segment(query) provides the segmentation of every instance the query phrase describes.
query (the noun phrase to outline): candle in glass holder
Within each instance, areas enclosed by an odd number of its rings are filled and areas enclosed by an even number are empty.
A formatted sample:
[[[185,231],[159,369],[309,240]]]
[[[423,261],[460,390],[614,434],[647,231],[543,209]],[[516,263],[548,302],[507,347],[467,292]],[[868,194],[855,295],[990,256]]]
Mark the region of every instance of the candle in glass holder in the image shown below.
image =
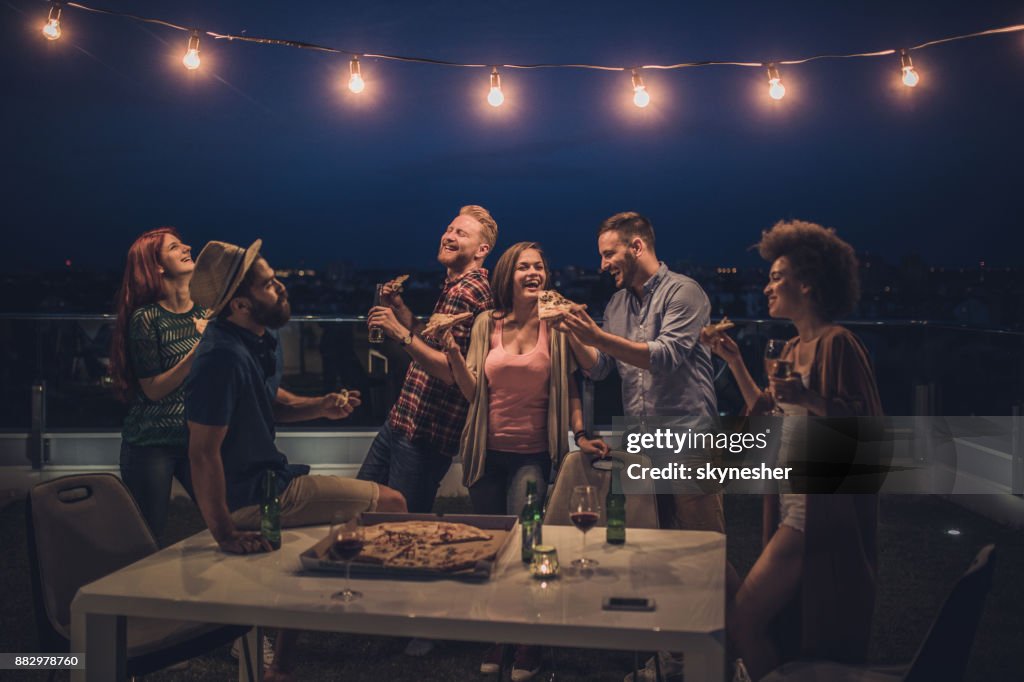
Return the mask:
[[[558,576],[559,568],[558,558],[556,549],[552,546],[548,545],[536,545],[533,549],[533,554],[530,566],[530,571],[534,578],[541,579],[550,579]]]

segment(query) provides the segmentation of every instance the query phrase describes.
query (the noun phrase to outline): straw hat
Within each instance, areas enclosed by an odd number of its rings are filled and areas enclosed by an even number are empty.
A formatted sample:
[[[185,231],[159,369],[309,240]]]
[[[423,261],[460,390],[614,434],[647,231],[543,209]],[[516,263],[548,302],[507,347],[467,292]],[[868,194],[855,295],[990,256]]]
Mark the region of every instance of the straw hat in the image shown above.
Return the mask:
[[[258,238],[246,249],[233,244],[217,241],[208,242],[197,258],[190,284],[190,294],[193,301],[208,310],[207,316],[211,318],[217,315],[232,297],[251,266],[259,256],[262,240]]]

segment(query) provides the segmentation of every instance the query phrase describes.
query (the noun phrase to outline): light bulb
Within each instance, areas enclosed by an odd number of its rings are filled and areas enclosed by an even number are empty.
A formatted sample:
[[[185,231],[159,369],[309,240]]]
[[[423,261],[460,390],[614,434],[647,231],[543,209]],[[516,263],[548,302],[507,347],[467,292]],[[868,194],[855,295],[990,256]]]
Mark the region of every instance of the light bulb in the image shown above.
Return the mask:
[[[201,62],[199,54],[199,37],[198,32],[193,31],[189,39],[188,47],[182,61],[183,65],[190,70],[195,70],[199,68]]]
[[[638,72],[634,69],[632,76],[632,83],[634,91],[633,103],[639,108],[643,108],[649,105],[650,101],[650,95],[645,86]]]
[[[50,40],[56,40],[60,38],[61,34],[61,30],[59,20],[55,19],[50,19],[42,30],[44,36]]]
[[[781,100],[785,95],[786,90],[784,85],[782,83],[777,68],[773,66],[768,66],[769,88],[769,93],[770,97],[776,100]]]
[[[365,82],[361,76],[360,65],[357,57],[353,57],[350,63],[350,78],[348,88],[349,86],[350,91],[357,94],[362,92],[365,87]]]
[[[909,54],[905,49],[900,52],[901,60],[902,80],[905,86],[910,87],[915,87],[920,82],[920,77],[914,68]]]
[[[60,25],[60,19],[61,9],[57,6],[52,6],[50,10],[47,22],[42,29],[42,33],[47,39],[52,41],[60,38],[62,33]]]
[[[490,76],[490,91],[487,97],[488,103],[493,107],[498,107],[502,105],[504,101],[504,96],[501,88],[500,77],[496,67],[494,67]]]

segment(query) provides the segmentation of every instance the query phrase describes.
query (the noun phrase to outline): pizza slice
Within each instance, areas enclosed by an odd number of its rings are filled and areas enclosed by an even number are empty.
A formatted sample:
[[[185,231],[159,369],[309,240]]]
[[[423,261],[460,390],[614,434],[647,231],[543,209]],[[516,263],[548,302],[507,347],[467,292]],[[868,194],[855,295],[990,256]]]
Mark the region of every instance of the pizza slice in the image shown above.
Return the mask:
[[[540,320],[554,320],[559,318],[568,313],[578,312],[586,309],[586,305],[573,302],[563,296],[555,290],[549,289],[540,291],[538,298],[538,311]]]
[[[716,336],[723,334],[730,329],[734,328],[735,324],[729,320],[727,316],[725,316],[717,323],[713,323],[706,326],[701,330],[700,339],[704,344],[710,344]]]
[[[409,279],[410,275],[406,274],[397,277],[387,282],[386,286],[390,285],[391,291],[393,293],[402,293],[404,290],[404,283]]]
[[[440,339],[444,332],[461,323],[470,320],[474,317],[474,313],[469,312],[454,314],[436,313],[431,316],[421,333],[423,337],[432,337],[436,339]]]
[[[431,544],[450,544],[489,540],[494,536],[480,529],[466,524],[446,522],[438,522],[438,534]]]

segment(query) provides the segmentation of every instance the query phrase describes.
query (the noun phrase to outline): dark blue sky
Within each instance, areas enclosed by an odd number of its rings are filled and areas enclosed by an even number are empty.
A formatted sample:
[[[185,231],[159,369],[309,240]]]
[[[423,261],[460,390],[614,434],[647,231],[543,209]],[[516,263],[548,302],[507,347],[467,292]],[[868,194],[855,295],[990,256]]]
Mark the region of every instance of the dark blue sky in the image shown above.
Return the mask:
[[[506,105],[496,111],[486,105],[487,71],[363,60],[367,89],[360,97],[348,93],[346,58],[291,49],[202,40],[203,68],[191,74],[181,66],[186,34],[67,8],[62,40],[50,44],[39,34],[48,6],[36,0],[3,0],[0,4],[3,103],[4,231],[18,268],[52,268],[73,257],[76,266],[118,267],[133,236],[152,225],[175,224],[196,248],[210,238],[246,242],[259,235],[271,260],[281,265],[348,260],[367,266],[430,266],[440,232],[460,205],[479,202],[492,210],[500,225],[499,249],[521,239],[543,240],[557,263],[597,264],[594,228],[613,211],[638,210],[653,218],[662,259],[743,265],[756,262],[745,248],[779,218],[798,217],[834,226],[859,249],[886,253],[892,261],[913,250],[935,263],[1021,264],[1024,33],[969,41],[913,53],[922,84],[912,91],[899,84],[898,57],[820,62],[781,69],[788,96],[780,103],[769,101],[764,70],[734,66],[644,73],[653,104],[642,112],[631,105],[628,74],[577,71],[503,72]],[[1024,21],[1021,3],[907,2],[741,2],[310,2],[305,3],[94,0],[100,6],[146,14],[210,30],[306,40],[360,51],[398,53],[483,63],[581,61],[621,65],[710,59],[765,60],[895,47]]]

